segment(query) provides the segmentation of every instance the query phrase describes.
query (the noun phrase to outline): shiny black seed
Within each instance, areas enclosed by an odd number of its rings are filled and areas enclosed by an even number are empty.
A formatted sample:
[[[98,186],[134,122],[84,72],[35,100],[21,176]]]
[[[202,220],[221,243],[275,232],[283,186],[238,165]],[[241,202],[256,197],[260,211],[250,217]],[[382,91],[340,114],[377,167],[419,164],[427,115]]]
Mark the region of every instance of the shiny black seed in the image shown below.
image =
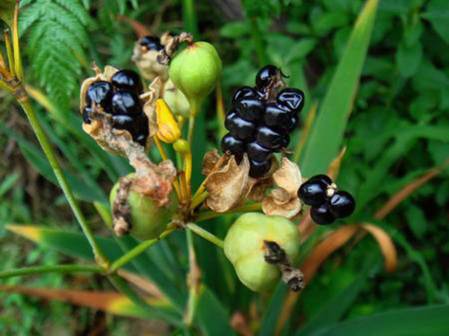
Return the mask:
[[[290,126],[287,130],[289,133],[291,132],[299,126],[299,117],[295,115],[291,117]]]
[[[117,91],[112,98],[112,110],[113,114],[122,115],[136,115],[141,114],[142,110],[138,96],[133,93],[129,91]]]
[[[260,145],[256,142],[252,142],[247,145],[247,152],[249,159],[257,161],[266,161],[272,158],[272,151]]]
[[[298,196],[305,204],[316,207],[320,206],[326,202],[327,198],[326,191],[328,186],[329,185],[320,180],[314,180],[312,179],[307,181],[301,185],[298,191]]]
[[[328,176],[323,174],[318,174],[320,175],[316,175],[310,178],[309,181],[313,181],[317,180],[321,181],[328,186],[332,184],[333,183],[332,179]]]
[[[128,90],[133,92],[138,95],[143,91],[143,88],[141,80],[138,74],[134,71],[124,69],[126,70],[121,70],[117,72],[112,76],[111,81],[112,84],[115,89],[124,90]]]
[[[136,132],[137,130],[135,120],[131,116],[127,115],[113,115],[112,119],[113,123],[112,124],[114,128],[119,129],[123,129],[128,131],[132,134]]]
[[[160,40],[158,37],[150,36],[145,36],[139,39],[139,44],[144,47],[145,47],[149,50],[154,50],[159,51],[164,48],[163,47],[160,42]]]
[[[259,144],[269,149],[274,150],[280,149],[283,145],[284,143],[285,145],[284,135],[281,134],[277,132],[272,129],[265,126],[261,126],[257,131],[256,139]]]
[[[228,112],[225,119],[225,128],[229,130],[233,127],[234,127],[234,124],[232,120],[233,118],[237,117],[237,115],[236,111],[232,110]]]
[[[110,113],[111,105],[111,99],[113,92],[112,86],[109,82],[103,81],[97,81],[90,85],[87,91],[86,96],[86,104],[90,107],[92,103],[101,106],[104,110],[104,112]]]
[[[290,110],[294,111],[296,113],[300,111],[303,108],[304,104],[304,94],[301,90],[293,88],[286,88],[279,92],[277,96],[277,101],[280,105],[284,106]]]
[[[318,207],[312,207],[310,211],[310,214],[312,219],[315,223],[323,225],[330,224],[334,222],[336,218],[335,217],[331,212],[327,203],[325,203]]]
[[[270,103],[266,105],[264,117],[265,124],[270,127],[277,129],[281,131],[287,131],[293,127],[292,122],[292,114],[290,111],[275,103]]]
[[[264,176],[270,170],[271,166],[271,160],[264,161],[260,161],[250,160],[250,166],[249,175],[252,177],[256,178]]]
[[[256,90],[253,89],[253,88],[246,86],[240,88],[235,91],[232,99],[232,103],[234,104],[238,101],[243,98],[251,98],[256,97],[258,96]]]
[[[224,153],[229,152],[234,155],[240,160],[243,155],[245,151],[245,146],[244,142],[238,139],[237,139],[230,134],[228,132],[228,134],[224,136],[221,143],[221,147]]]
[[[133,137],[133,141],[137,142],[138,143],[143,146],[147,145],[146,144],[147,139],[148,135],[146,134],[138,134],[134,136]]]
[[[287,134],[285,134],[282,139],[281,148],[287,148],[290,142],[290,136]]]
[[[137,116],[133,116],[138,134],[142,134],[143,135],[148,136],[149,132],[148,118],[147,117],[144,113],[141,113],[141,114]]]
[[[273,65],[268,65],[259,70],[259,71],[256,76],[256,88],[260,90],[265,88],[281,77],[281,73],[280,69]]]
[[[264,105],[259,99],[255,98],[241,98],[236,105],[239,116],[246,120],[255,122],[260,120],[263,114],[264,110]]]
[[[345,191],[336,191],[329,201],[329,208],[332,213],[335,217],[341,218],[350,216],[353,212],[355,208],[355,201],[352,195]]]
[[[232,135],[240,140],[249,141],[253,139],[255,134],[256,128],[255,124],[239,117],[237,116],[233,116],[235,117],[229,119],[229,130]]]
[[[92,112],[91,108],[87,107],[86,106],[83,110],[82,114],[82,118],[84,123],[89,124],[91,123],[90,113]]]

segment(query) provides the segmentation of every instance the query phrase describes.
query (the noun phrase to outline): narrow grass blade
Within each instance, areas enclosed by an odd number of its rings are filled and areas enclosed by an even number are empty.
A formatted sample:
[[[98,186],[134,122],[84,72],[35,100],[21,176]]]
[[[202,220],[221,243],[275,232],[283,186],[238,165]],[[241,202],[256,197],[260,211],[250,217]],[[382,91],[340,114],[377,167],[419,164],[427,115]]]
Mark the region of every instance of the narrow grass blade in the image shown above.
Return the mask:
[[[337,324],[331,327],[326,327],[321,330],[311,334],[315,336],[340,336],[353,335],[376,336],[380,335],[385,336],[395,336],[399,335],[416,336],[426,335],[427,336],[449,335],[449,325],[448,321],[449,311],[449,305],[434,305],[423,307],[397,310],[362,318],[358,318]]]
[[[356,22],[343,55],[339,63],[321,107],[304,153],[302,165],[302,170],[305,176],[310,176],[316,173],[325,172],[330,162],[337,154],[342,142],[345,128],[352,107],[363,65],[365,60],[378,5],[378,0],[368,0],[360,14]]]

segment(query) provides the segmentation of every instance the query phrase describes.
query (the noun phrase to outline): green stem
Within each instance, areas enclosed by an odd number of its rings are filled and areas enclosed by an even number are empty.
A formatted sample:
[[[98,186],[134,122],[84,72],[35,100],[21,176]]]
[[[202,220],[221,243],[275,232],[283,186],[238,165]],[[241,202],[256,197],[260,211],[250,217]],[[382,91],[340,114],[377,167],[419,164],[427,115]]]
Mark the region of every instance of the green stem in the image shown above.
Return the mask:
[[[198,32],[198,28],[196,14],[194,4],[194,0],[183,0],[183,14],[184,26],[186,31],[192,34],[197,38]]]
[[[250,17],[251,29],[251,33],[252,39],[256,49],[257,58],[258,60],[259,66],[263,66],[266,65],[267,61],[267,57],[266,55],[264,43],[262,38],[262,34],[256,17],[252,17],[251,19]]]
[[[197,263],[196,258],[193,241],[193,236],[191,230],[186,230],[186,234],[188,250],[189,258],[190,272],[188,278],[189,295],[187,305],[187,307],[184,319],[184,323],[189,327],[192,325],[197,305],[199,293],[200,283],[200,275]]]
[[[112,273],[116,271],[137,257],[147,249],[155,244],[160,240],[164,238],[173,232],[176,228],[170,228],[166,230],[157,238],[144,241],[138,245],[116,260],[112,263],[109,269],[109,272]]]
[[[36,114],[29,102],[28,97],[17,100],[26,114],[33,130],[47,158],[59,184],[77,220],[93,251],[96,260],[99,265],[106,268],[109,262],[107,258],[101,250],[83,214],[82,213],[70,187],[63,173],[52,146],[49,141],[39,122]]]
[[[254,203],[252,204],[247,204],[240,207],[238,207],[224,213],[218,213],[208,210],[209,211],[200,212],[196,219],[197,222],[203,221],[211,219],[222,216],[223,215],[237,213],[241,212],[260,211],[262,207],[261,208],[261,203]]]
[[[198,113],[200,104],[196,101],[192,100],[190,103],[191,107],[189,118],[188,133],[187,140],[191,148],[192,148],[193,134],[194,134],[195,120],[197,113]]]
[[[224,245],[224,244],[223,240],[222,240],[213,234],[193,223],[187,223],[186,228],[190,230],[199,236],[210,242],[223,249]]]
[[[66,265],[46,265],[40,266],[26,267],[0,272],[0,279],[21,276],[50,273],[78,273],[83,272],[102,273],[103,269],[96,265],[64,264]]]

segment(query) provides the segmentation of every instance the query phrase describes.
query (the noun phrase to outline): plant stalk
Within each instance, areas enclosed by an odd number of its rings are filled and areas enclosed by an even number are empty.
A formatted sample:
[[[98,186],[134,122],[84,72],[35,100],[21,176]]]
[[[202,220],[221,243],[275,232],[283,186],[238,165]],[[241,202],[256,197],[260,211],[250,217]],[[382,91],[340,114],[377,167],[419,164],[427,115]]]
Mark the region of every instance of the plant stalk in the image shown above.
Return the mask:
[[[186,223],[186,228],[190,230],[199,236],[208,241],[223,249],[224,248],[224,244],[223,240],[222,240],[213,234],[193,223],[188,223],[187,225]]]
[[[28,267],[19,268],[0,272],[0,279],[8,278],[13,277],[33,275],[37,274],[56,273],[82,273],[86,272],[97,273],[102,273],[103,269],[99,266],[95,265],[67,264],[64,264],[62,265],[47,265]]]

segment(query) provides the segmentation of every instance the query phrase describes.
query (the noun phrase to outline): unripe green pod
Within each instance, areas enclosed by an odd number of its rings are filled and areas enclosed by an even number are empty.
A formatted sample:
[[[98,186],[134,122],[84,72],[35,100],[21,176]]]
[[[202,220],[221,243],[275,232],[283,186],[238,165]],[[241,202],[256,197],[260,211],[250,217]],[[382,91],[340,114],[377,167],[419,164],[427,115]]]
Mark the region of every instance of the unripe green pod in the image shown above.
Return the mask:
[[[130,190],[128,196],[128,203],[130,207],[130,221],[131,226],[130,230],[130,234],[136,238],[141,240],[145,240],[157,238],[167,227],[171,220],[174,212],[176,211],[177,205],[174,197],[172,197],[169,203],[163,206],[158,206],[154,200],[137,192]],[[110,202],[112,208],[117,194],[119,183],[116,183],[110,193]]]
[[[206,42],[196,42],[189,45],[172,59],[169,69],[169,76],[177,88],[183,92],[191,104],[198,105],[204,97],[210,93],[215,86],[221,73],[222,67],[221,60],[215,48],[210,44]]]
[[[163,98],[169,106],[171,110],[175,115],[179,115],[184,117],[188,117],[190,110],[190,106],[189,102],[185,96],[180,90],[176,88],[171,80],[168,80],[166,84],[165,83]]]
[[[277,243],[285,252],[289,260],[294,262],[298,255],[299,243],[299,235],[297,227],[286,218],[278,216],[268,216],[261,213],[246,213],[238,218],[231,227],[227,234],[224,243],[224,253],[233,265],[240,280],[249,288],[254,291],[260,292],[272,289],[280,277],[280,270],[274,265],[270,264],[265,261],[266,248],[265,241]]]

